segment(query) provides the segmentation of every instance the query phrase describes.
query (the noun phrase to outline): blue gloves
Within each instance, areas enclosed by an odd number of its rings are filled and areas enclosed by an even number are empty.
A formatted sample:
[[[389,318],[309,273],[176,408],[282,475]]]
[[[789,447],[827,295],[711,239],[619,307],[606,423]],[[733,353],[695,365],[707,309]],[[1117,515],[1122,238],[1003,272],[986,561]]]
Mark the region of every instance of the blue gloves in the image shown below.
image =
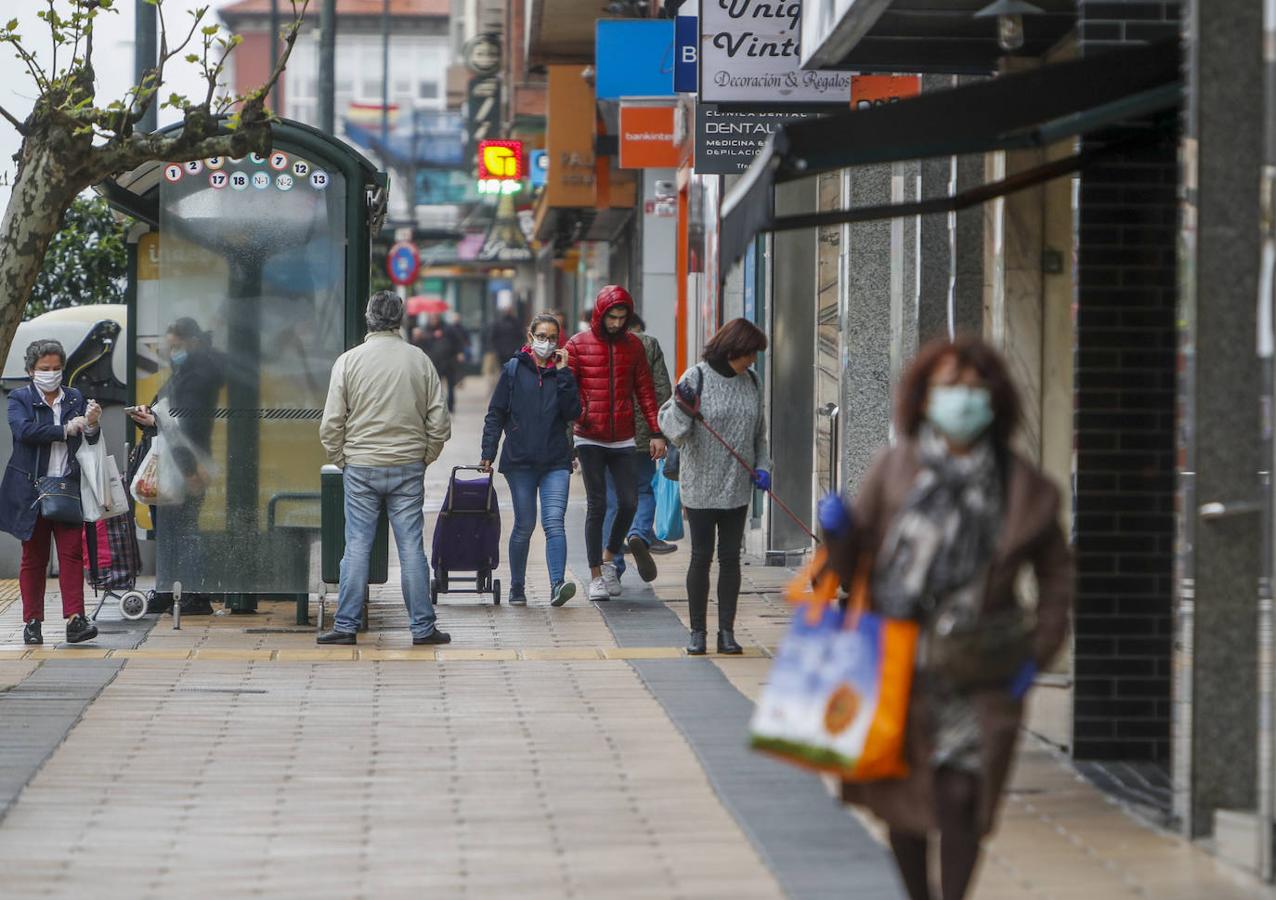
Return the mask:
[[[1034,683],[1038,670],[1036,663],[1032,660],[1027,660],[1012,679],[1009,687],[1012,698],[1016,700],[1022,699]]]
[[[771,476],[768,470],[762,469],[757,469],[754,476],[753,483],[760,490],[765,491],[769,491],[771,487]]]
[[[817,509],[819,526],[828,535],[835,538],[849,532],[852,526],[852,519],[848,507],[839,494],[830,491],[819,501]]]

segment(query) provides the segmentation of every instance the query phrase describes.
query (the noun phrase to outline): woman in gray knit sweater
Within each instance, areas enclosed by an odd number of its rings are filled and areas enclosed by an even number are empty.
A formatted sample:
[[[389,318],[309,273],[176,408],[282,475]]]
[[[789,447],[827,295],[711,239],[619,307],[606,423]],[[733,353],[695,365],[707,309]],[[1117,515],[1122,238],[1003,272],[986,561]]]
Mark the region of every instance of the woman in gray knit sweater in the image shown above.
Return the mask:
[[[686,579],[691,625],[688,654],[701,655],[706,652],[706,619],[711,561],[716,538],[719,556],[717,653],[742,654],[733,632],[741,576],[740,557],[749,505],[754,488],[769,489],[770,483],[762,386],[752,367],[758,353],[768,347],[765,334],[745,318],[737,318],[723,325],[705,347],[702,361],[682,376],[672,398],[660,408],[659,428],[679,449],[681,494],[689,525],[692,556]],[[755,479],[701,424],[707,423],[758,473]]]

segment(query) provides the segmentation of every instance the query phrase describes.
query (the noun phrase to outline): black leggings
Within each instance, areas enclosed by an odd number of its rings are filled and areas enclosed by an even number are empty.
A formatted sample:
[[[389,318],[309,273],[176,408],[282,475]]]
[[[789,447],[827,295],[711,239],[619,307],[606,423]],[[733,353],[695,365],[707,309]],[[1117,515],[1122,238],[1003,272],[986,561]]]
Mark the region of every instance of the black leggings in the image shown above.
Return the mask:
[[[979,779],[974,775],[944,767],[935,772],[935,797],[940,839],[940,894],[935,894],[931,888],[928,872],[928,856],[930,841],[927,836],[890,829],[890,844],[910,900],[963,900],[969,890],[980,855],[981,837],[977,821]]]
[[[616,515],[605,547],[613,554],[620,553],[637,508],[638,496],[637,472],[634,463],[634,447],[612,449],[591,445],[581,445],[576,448],[587,498],[586,531],[586,544],[588,563],[591,568],[601,566],[603,559],[603,527],[607,511],[607,496],[606,473],[610,470],[616,496]]]
[[[692,631],[706,631],[706,616],[708,603],[710,572],[716,534],[718,549],[719,571],[717,589],[719,630],[733,630],[741,579],[740,560],[744,531],[747,519],[748,507],[742,506],[734,509],[701,509],[685,508],[689,525],[691,544],[691,559],[686,578],[691,626]]]

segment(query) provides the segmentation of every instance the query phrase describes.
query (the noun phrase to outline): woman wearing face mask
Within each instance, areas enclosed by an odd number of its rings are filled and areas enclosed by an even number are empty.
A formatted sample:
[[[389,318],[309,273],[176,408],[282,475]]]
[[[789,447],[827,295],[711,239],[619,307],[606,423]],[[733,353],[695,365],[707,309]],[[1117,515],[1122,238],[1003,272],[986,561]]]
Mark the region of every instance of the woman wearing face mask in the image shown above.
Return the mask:
[[[844,785],[843,798],[871,808],[889,827],[890,843],[910,900],[960,900],[967,895],[985,836],[990,833],[1011,763],[1026,694],[1037,670],[1050,662],[1065,638],[1073,588],[1070,550],[1059,522],[1060,493],[1051,481],[1010,447],[1020,420],[1020,401],[1001,356],[975,337],[931,343],[921,351],[900,383],[896,413],[897,445],[883,452],[865,478],[848,522],[839,502],[821,504],[821,520],[832,560],[845,582],[869,565],[872,606],[883,615],[918,621],[921,632],[905,742],[910,772],[904,779]],[[1034,615],[1021,608],[1015,584],[1025,566],[1034,570],[1038,589]],[[927,878],[930,835],[938,833],[942,889],[935,894]]]
[[[537,498],[539,493],[541,522],[545,537],[552,606],[563,606],[575,593],[576,585],[565,581],[566,543],[564,523],[572,464],[571,423],[581,415],[581,404],[576,380],[568,365],[568,351],[559,348],[560,326],[557,317],[543,312],[532,319],[527,344],[504,365],[488,407],[482,439],[481,466],[490,473],[502,432],[505,438],[499,466],[508,483],[512,497],[515,518],[508,551],[511,574],[510,605],[526,605],[525,576],[530,540],[537,518]]]
[[[62,386],[66,355],[60,342],[42,339],[31,344],[25,353],[25,366],[32,383],[11,393],[8,399],[8,420],[13,436],[13,451],[0,486],[0,529],[22,540],[20,583],[26,644],[42,644],[46,578],[51,542],[56,543],[59,562],[59,582],[68,643],[78,643],[97,637],[97,629],[84,615],[82,525],[51,521],[41,516],[36,479],[47,476],[62,476],[73,485],[73,494],[79,494],[79,467],[75,455],[83,438],[94,444],[99,438],[100,406],[94,401],[87,402],[79,390]]]

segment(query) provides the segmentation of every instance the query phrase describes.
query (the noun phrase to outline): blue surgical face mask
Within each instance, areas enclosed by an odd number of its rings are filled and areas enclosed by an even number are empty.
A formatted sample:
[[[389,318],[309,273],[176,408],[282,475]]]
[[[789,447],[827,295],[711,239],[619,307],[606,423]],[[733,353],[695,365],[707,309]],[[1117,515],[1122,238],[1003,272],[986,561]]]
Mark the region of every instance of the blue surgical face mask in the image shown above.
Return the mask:
[[[934,386],[930,388],[926,413],[926,418],[934,427],[951,440],[964,445],[972,444],[992,423],[994,418],[990,393],[987,388],[953,385],[949,386]]]
[[[172,365],[180,366],[188,359],[188,350],[182,349],[172,351],[170,355],[170,361]]]

